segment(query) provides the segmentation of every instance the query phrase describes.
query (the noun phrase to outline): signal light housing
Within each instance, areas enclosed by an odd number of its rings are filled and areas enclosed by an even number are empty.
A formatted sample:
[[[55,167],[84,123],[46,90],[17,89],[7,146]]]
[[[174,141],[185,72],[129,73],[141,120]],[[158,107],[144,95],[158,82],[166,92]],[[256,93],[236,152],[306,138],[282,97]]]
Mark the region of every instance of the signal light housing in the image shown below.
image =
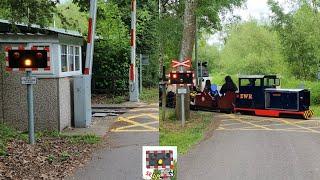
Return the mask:
[[[193,72],[187,71],[189,72],[171,72],[170,75],[170,84],[193,84]]]
[[[47,68],[48,66],[48,57],[47,53],[49,53],[45,50],[22,50],[18,49],[16,50],[8,50],[8,61],[7,68]]]

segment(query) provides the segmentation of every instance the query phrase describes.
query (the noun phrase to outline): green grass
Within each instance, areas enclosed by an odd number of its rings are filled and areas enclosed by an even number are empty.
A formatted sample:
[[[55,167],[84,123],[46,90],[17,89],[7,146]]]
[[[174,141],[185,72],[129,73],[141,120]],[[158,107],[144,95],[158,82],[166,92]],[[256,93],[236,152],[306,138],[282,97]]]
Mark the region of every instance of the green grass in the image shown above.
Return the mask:
[[[157,103],[159,100],[159,89],[157,88],[144,88],[143,87],[142,92],[140,96],[140,100],[144,102],[151,103]]]
[[[10,140],[12,140],[16,138],[20,138],[20,136],[18,132],[12,128],[9,127],[4,124],[0,124],[0,156],[3,156],[7,154],[6,152],[6,148],[7,144]]]
[[[70,142],[74,144],[97,144],[101,142],[101,138],[95,135],[83,135],[81,136],[77,135],[75,136],[65,136],[69,141]]]
[[[169,109],[167,113],[168,119],[164,121],[160,119],[160,145],[171,146],[177,146],[179,154],[184,154],[195,144],[202,140],[209,124],[212,122],[212,113],[208,112],[191,112],[191,118],[186,124],[184,128],[181,127],[181,121],[175,121],[174,110]]]
[[[311,107],[311,108],[314,112],[315,113],[314,116],[316,117],[320,117],[320,105],[314,105],[312,106]]]

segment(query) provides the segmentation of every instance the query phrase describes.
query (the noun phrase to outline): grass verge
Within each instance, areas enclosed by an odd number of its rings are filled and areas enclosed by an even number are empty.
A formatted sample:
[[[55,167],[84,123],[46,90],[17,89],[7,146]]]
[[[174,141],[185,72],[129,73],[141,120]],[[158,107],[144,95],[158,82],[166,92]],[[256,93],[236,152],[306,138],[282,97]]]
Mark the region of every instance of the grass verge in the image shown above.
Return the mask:
[[[157,88],[144,88],[143,87],[142,92],[140,96],[140,100],[147,103],[158,103],[159,99],[159,89]]]
[[[60,134],[58,131],[44,131],[40,132],[37,132],[35,135],[37,140],[44,138],[58,138],[65,139],[71,144],[97,144],[101,142],[101,138],[95,135],[81,135],[69,136]],[[10,141],[17,140],[21,140],[25,142],[29,141],[28,140],[28,133],[26,132],[20,132],[4,124],[0,124],[0,156],[4,156],[7,155],[6,149],[7,147],[7,143]]]
[[[309,108],[312,109],[314,112],[314,117],[318,117],[319,119],[320,115],[320,105],[314,105]]]
[[[23,136],[17,132],[17,131],[12,128],[9,127],[3,124],[0,124],[0,156],[2,156],[6,155],[6,151],[7,143],[12,140],[16,138],[17,138],[21,139]]]
[[[186,122],[186,124],[184,128],[181,127],[181,122],[176,120],[174,113],[174,109],[168,109],[166,113],[168,119],[164,120],[160,118],[160,145],[167,146],[177,146],[179,154],[184,154],[194,145],[201,141],[205,136],[205,134],[210,127],[213,118],[213,114],[209,112],[191,112],[191,116],[190,120]]]

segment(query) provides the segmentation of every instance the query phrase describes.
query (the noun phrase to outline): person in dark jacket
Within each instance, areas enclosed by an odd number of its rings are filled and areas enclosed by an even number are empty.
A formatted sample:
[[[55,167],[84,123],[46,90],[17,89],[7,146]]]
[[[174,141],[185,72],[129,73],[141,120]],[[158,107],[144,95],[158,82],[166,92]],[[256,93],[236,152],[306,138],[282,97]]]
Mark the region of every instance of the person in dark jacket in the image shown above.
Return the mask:
[[[208,93],[211,93],[211,81],[210,80],[206,80],[205,84],[204,91]]]
[[[222,95],[226,93],[227,92],[234,92],[238,90],[237,86],[235,84],[230,76],[226,76],[225,78],[225,82],[221,88],[220,90],[220,94],[222,94]]]

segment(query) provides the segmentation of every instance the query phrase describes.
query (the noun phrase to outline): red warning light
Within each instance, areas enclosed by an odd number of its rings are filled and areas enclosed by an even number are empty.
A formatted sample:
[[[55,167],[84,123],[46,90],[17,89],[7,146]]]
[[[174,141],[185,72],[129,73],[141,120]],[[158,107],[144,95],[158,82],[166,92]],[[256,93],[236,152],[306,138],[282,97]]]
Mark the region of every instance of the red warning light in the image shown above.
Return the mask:
[[[177,78],[177,74],[173,74],[173,79],[176,79]]]
[[[19,52],[15,52],[13,55],[15,59],[19,59],[20,57],[20,53]]]
[[[39,52],[37,53],[36,54],[36,58],[38,59],[42,59],[43,58],[43,54]]]

